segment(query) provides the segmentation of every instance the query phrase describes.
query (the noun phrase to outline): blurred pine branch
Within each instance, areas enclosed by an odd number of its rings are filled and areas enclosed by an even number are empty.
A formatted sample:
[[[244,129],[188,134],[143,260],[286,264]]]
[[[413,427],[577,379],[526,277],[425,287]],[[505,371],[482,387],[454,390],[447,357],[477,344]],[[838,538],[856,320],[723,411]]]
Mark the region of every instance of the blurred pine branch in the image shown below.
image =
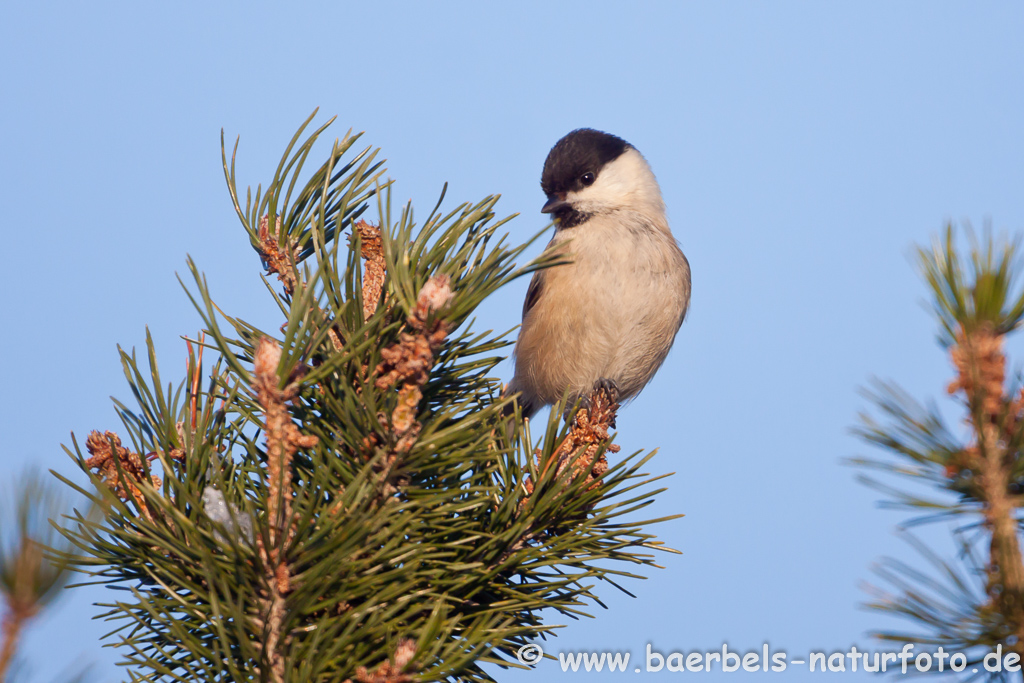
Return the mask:
[[[854,464],[897,477],[909,487],[891,486],[866,475],[861,479],[888,494],[888,504],[925,514],[909,521],[914,524],[946,519],[956,520],[954,539],[959,551],[957,560],[943,560],[941,554],[912,536],[907,539],[932,567],[931,574],[890,558],[883,561],[877,573],[890,588],[873,587],[872,608],[906,618],[916,626],[912,630],[876,633],[882,639],[970,653],[968,667],[981,666],[983,656],[1001,646],[1004,652],[1024,656],[1024,566],[1020,545],[1021,508],[1024,504],[1024,393],[1020,375],[1008,377],[1005,338],[1019,329],[1024,313],[1024,292],[1019,284],[1022,264],[1018,255],[1018,242],[997,241],[987,229],[980,239],[969,229],[965,231],[970,247],[966,257],[961,253],[953,227],[949,226],[930,249],[918,249],[918,261],[933,298],[933,308],[940,327],[939,341],[949,352],[955,374],[947,389],[963,416],[963,427],[950,427],[935,404],[923,406],[892,383],[877,383],[868,395],[880,417],[863,413],[858,435],[887,454],[883,459],[856,458]]]
[[[70,544],[58,530],[64,515],[70,511],[66,489],[50,478],[44,478],[34,471],[26,471],[9,483],[8,489],[0,497],[0,683],[4,683],[13,672],[19,643],[28,625],[53,602],[69,577],[67,558],[73,557]]]

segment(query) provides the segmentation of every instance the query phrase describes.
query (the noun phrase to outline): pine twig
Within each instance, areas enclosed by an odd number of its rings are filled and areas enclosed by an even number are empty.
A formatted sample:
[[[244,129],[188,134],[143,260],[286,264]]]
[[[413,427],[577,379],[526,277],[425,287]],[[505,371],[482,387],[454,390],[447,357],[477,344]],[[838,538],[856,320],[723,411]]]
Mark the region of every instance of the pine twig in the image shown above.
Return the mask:
[[[0,637],[2,637],[2,645],[0,645],[0,683],[5,681],[7,672],[13,660],[21,634],[26,624],[37,611],[37,606],[15,600],[12,596],[8,596],[6,603],[6,612],[0,622]]]
[[[286,614],[286,597],[291,589],[291,575],[286,555],[292,529],[291,489],[292,477],[291,468],[292,458],[299,448],[312,448],[319,442],[319,437],[301,434],[288,413],[287,404],[297,393],[297,385],[292,383],[284,389],[279,389],[278,367],[281,359],[281,348],[274,342],[264,337],[260,341],[256,351],[254,363],[254,386],[265,416],[267,447],[268,523],[269,548],[259,538],[258,542],[261,558],[265,568],[265,650],[273,682],[284,683],[287,663],[283,652],[284,629],[283,624]]]
[[[974,445],[967,447],[957,467],[968,467],[978,472],[977,486],[986,526],[991,535],[986,589],[990,600],[1013,630],[1017,639],[1006,647],[1024,657],[1024,562],[1021,555],[1014,498],[1010,492],[1013,476],[1012,468],[1014,457],[1007,446],[1012,434],[1006,434],[1002,416],[1013,413],[1013,402],[1004,395],[1006,357],[1003,350],[1003,335],[996,333],[991,325],[981,325],[969,332],[961,327],[949,352],[958,376],[949,386],[950,393],[963,392],[970,408],[969,422],[974,433]]]

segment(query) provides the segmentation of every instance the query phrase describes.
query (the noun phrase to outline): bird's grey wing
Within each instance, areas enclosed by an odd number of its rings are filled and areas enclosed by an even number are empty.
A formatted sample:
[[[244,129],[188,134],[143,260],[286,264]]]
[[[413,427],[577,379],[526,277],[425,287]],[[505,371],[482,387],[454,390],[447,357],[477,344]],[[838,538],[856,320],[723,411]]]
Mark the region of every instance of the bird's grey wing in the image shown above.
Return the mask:
[[[534,273],[529,286],[524,303],[522,317],[524,321],[529,311],[536,305],[540,298],[543,288],[543,271],[538,271]]]

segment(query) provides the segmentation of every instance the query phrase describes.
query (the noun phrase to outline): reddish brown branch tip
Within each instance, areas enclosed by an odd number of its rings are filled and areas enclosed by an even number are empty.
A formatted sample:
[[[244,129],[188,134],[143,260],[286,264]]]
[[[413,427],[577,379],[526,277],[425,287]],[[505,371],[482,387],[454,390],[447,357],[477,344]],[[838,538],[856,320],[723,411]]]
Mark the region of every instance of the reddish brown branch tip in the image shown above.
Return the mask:
[[[421,388],[425,385],[435,361],[435,354],[441,348],[450,329],[449,322],[435,314],[448,306],[453,297],[449,277],[439,274],[430,279],[421,289],[414,309],[406,321],[412,332],[403,332],[397,342],[381,351],[382,361],[375,370],[377,377],[375,384],[378,389],[383,390],[400,384],[398,404],[392,413],[391,424],[397,440],[396,452],[408,452],[418,436],[421,426],[416,420],[419,404],[422,398]]]
[[[614,423],[619,405],[604,387],[593,390],[586,407],[582,407],[576,412],[569,432],[549,458],[542,460],[540,448],[534,452],[542,479],[553,465],[556,469],[556,476],[560,475],[569,467],[573,481],[583,475],[592,488],[598,485],[598,480],[609,470],[604,452],[618,453],[621,447],[610,442],[609,430]],[[534,487],[533,481],[527,479],[525,484],[528,494],[532,494]]]
[[[383,242],[380,227],[361,219],[354,226],[354,234],[358,233],[360,240],[360,253],[364,263],[362,282],[362,293],[364,320],[369,319],[375,312],[383,290],[386,272],[386,262],[383,249]]]
[[[258,228],[259,245],[257,249],[268,273],[276,274],[282,283],[287,294],[293,294],[296,284],[295,270],[297,259],[296,248],[289,244],[283,249],[280,245],[280,233],[282,226],[280,216],[276,217],[274,231],[271,235],[269,224],[269,215],[264,215],[260,220]]]
[[[132,498],[141,505],[146,506],[139,485],[145,481],[145,469],[141,455],[122,446],[119,436],[111,431],[101,432],[94,430],[87,437],[86,448],[91,457],[85,461],[86,468],[95,471],[116,495],[123,500]],[[159,488],[162,482],[159,477],[151,476],[150,483],[155,488]],[[178,448],[169,453],[173,459],[180,459],[184,456]]]
[[[264,413],[267,457],[268,515],[270,546],[265,546],[261,538],[257,537],[258,550],[265,569],[264,601],[265,623],[265,652],[269,669],[274,683],[283,683],[286,669],[284,650],[287,640],[283,632],[283,624],[286,614],[286,597],[292,588],[291,570],[287,562],[287,545],[295,531],[291,505],[292,493],[292,457],[301,448],[312,448],[319,442],[316,436],[302,434],[292,420],[287,405],[297,394],[298,385],[292,384],[283,389],[279,388],[278,370],[282,355],[280,345],[267,338],[262,338],[255,349],[253,385]]]
[[[384,662],[371,672],[365,667],[359,667],[356,672],[355,683],[409,683],[413,680],[413,676],[405,670],[409,668],[416,651],[416,642],[410,639],[405,639],[398,644],[393,660]],[[345,683],[352,683],[352,679],[347,679]]]
[[[995,419],[1003,406],[1006,359],[1002,349],[1003,335],[996,334],[990,326],[983,326],[968,335],[962,328],[958,331],[955,344],[950,348],[951,359],[958,375],[948,386],[948,393],[953,394],[962,390],[971,402],[978,401],[981,405],[982,411],[988,421]]]
[[[46,562],[43,547],[31,539],[23,536],[14,554],[7,558],[13,566],[13,574],[7,577],[9,584],[3,595],[5,605],[3,617],[0,621],[0,683],[4,681],[7,672],[13,661],[22,632],[30,620],[40,612],[39,575],[42,567]]]

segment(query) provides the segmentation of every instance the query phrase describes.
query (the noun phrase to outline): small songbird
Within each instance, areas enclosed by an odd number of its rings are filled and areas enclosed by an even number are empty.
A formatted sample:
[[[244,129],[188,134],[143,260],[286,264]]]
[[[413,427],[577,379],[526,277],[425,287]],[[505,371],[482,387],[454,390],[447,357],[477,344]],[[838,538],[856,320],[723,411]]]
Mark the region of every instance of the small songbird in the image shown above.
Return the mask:
[[[545,252],[570,262],[535,272],[526,296],[520,333],[515,348],[515,374],[506,391],[518,395],[524,418],[568,395],[570,400],[586,399],[597,386],[604,386],[620,401],[632,398],[646,386],[666,358],[687,311],[691,289],[690,266],[669,229],[660,188],[646,160],[631,144],[613,135],[585,128],[570,132],[553,146],[544,164],[541,186],[548,199],[540,211],[553,215],[556,231]]]

